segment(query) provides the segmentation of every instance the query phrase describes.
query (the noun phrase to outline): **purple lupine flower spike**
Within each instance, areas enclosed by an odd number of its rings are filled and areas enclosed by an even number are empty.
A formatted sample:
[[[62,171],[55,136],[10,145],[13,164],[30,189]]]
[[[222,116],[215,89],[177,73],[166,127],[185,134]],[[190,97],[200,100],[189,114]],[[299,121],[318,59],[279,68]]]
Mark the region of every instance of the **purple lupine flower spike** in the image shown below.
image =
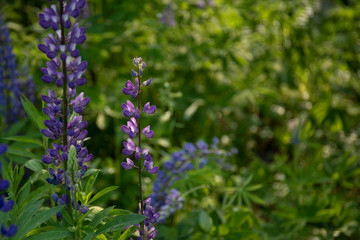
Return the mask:
[[[139,185],[142,186],[141,181],[141,174],[146,171],[151,174],[155,174],[159,171],[159,167],[154,165],[153,160],[147,148],[141,149],[141,135],[143,134],[150,139],[154,136],[154,131],[150,130],[150,125],[142,129],[140,125],[140,118],[142,113],[154,114],[156,110],[156,106],[151,106],[149,101],[146,103],[141,111],[140,99],[141,87],[145,86],[149,86],[151,82],[151,78],[143,83],[141,85],[141,78],[143,74],[143,70],[145,69],[145,62],[140,58],[134,58],[133,61],[136,70],[132,69],[131,75],[135,81],[127,80],[122,91],[125,95],[130,95],[132,99],[138,98],[136,103],[138,104],[136,108],[132,102],[128,100],[122,104],[123,114],[125,117],[130,118],[126,125],[121,126],[122,131],[130,137],[123,144],[124,147],[122,151],[123,154],[128,157],[133,156],[138,161],[138,165],[134,164],[133,160],[126,158],[126,162],[122,162],[121,165],[126,171],[134,167],[138,169],[139,173]],[[142,190],[140,187],[139,213],[147,217],[142,226],[138,225],[140,234],[139,239],[152,239],[156,236],[157,232],[153,226],[157,221],[160,216],[160,213],[155,213],[155,210],[149,205],[150,199],[143,201],[142,196]],[[137,141],[131,139],[135,139],[137,136]]]
[[[44,42],[38,45],[39,50],[45,54],[50,59],[46,64],[46,68],[41,68],[42,75],[42,80],[46,83],[50,84],[55,82],[56,86],[61,87],[62,91],[62,95],[56,95],[53,91],[49,90],[47,95],[43,95],[42,99],[45,103],[44,112],[49,118],[43,122],[46,128],[41,130],[43,135],[54,141],[51,145],[52,147],[47,150],[47,154],[42,157],[42,161],[46,164],[54,164],[49,169],[49,173],[50,177],[46,179],[50,184],[57,185],[64,185],[67,190],[73,191],[75,187],[87,170],[86,162],[91,161],[93,157],[84,145],[84,141],[88,134],[86,128],[88,124],[83,120],[81,115],[89,103],[91,98],[85,96],[83,92],[77,95],[77,88],[82,86],[87,82],[83,76],[89,63],[82,60],[78,46],[85,42],[86,38],[85,31],[85,27],[81,27],[77,22],[70,19],[79,17],[81,7],[82,9],[87,1],[83,0],[60,0],[57,4],[53,4],[48,8],[44,8],[44,12],[39,14],[39,24],[46,29],[50,28],[57,32],[50,33],[44,38]],[[74,159],[68,156],[72,150],[77,162],[77,168],[73,172],[74,167],[67,164],[69,160]],[[70,194],[61,196],[57,201],[61,204],[70,204]],[[79,210],[83,213],[87,211],[85,206],[79,205]]]
[[[182,208],[183,202],[184,201],[179,191],[173,188],[174,183],[175,183],[184,176],[186,172],[194,168],[203,168],[211,158],[220,163],[220,167],[226,167],[222,163],[216,160],[219,157],[232,155],[233,153],[222,150],[219,150],[218,144],[219,140],[215,137],[210,149],[208,144],[202,140],[197,141],[195,145],[191,143],[186,143],[182,150],[171,153],[171,159],[163,164],[164,170],[159,170],[157,177],[153,185],[153,191],[151,195],[151,205],[154,206],[157,211],[160,211],[161,215],[158,222],[164,222],[166,218],[175,213],[176,210]]]
[[[34,85],[31,77],[28,77],[24,82],[19,70],[18,72],[17,67],[16,57],[13,51],[12,42],[10,34],[0,11],[0,116],[1,120],[5,123],[7,128],[11,123],[16,122],[25,115],[22,107],[21,100],[21,92],[25,94],[30,100],[34,100],[32,95],[34,89]]]

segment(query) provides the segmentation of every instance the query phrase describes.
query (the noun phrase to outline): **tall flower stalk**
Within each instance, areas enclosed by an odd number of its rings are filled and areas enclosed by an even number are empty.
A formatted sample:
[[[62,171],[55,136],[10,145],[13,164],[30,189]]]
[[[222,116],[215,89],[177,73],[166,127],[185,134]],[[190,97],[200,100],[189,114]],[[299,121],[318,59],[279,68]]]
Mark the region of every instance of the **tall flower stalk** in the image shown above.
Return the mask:
[[[17,68],[16,58],[13,52],[12,42],[9,31],[2,16],[0,11],[0,115],[4,117],[4,123],[8,126],[18,120],[25,115],[23,110],[22,110],[20,98],[22,92],[26,95],[31,99],[33,99],[34,95],[32,90],[34,89],[34,85],[31,78],[29,78],[25,81],[21,81],[19,72]]]
[[[49,33],[44,39],[44,44],[39,44],[38,48],[51,60],[46,63],[46,68],[41,68],[43,81],[49,84],[54,82],[61,90],[54,90],[48,89],[48,94],[42,96],[42,100],[46,103],[46,107],[42,109],[49,119],[43,121],[46,128],[41,130],[42,134],[52,140],[51,148],[47,148],[47,154],[43,156],[42,161],[46,164],[52,165],[49,170],[50,177],[46,179],[50,184],[57,185],[63,185],[67,191],[66,202],[71,218],[72,216],[72,205],[77,209],[76,204],[71,204],[76,200],[73,193],[77,191],[78,183],[88,168],[85,163],[91,161],[93,157],[84,145],[84,141],[88,133],[85,129],[88,125],[83,119],[81,114],[90,101],[89,97],[84,97],[84,93],[77,94],[77,87],[83,86],[86,81],[82,76],[87,67],[87,61],[81,61],[80,51],[75,47],[85,42],[86,38],[85,31],[85,27],[79,27],[78,23],[71,24],[70,17],[77,18],[86,2],[85,0],[59,0],[59,5],[53,4],[48,8],[44,8],[44,12],[39,14],[40,19],[39,24],[46,29],[51,28],[56,34]],[[77,210],[74,215],[77,216]]]
[[[150,115],[155,113],[156,107],[148,102],[142,108],[141,101],[141,89],[150,85],[152,79],[150,78],[142,83],[142,80],[143,71],[146,65],[141,57],[132,59],[136,70],[132,69],[131,74],[135,81],[135,82],[128,80],[125,84],[125,86],[122,91],[125,95],[130,95],[133,100],[137,101],[137,105],[136,109],[132,102],[128,100],[122,104],[123,111],[123,115],[131,119],[126,123],[128,124],[121,127],[122,131],[130,137],[123,143],[124,147],[122,151],[123,154],[128,157],[132,157],[139,161],[136,166],[131,158],[126,158],[126,162],[121,163],[122,166],[126,171],[134,167],[138,169],[139,193],[139,213],[147,217],[140,227],[140,235],[139,239],[151,239],[155,238],[157,232],[153,226],[157,221],[161,214],[155,212],[150,204],[151,198],[144,201],[143,197],[142,176],[143,172],[147,172],[151,174],[155,174],[159,171],[159,167],[153,165],[152,157],[149,153],[149,149],[141,147],[141,134],[150,139],[154,136],[154,132],[150,129],[150,125],[142,129],[141,128],[141,115],[145,113]],[[132,139],[136,138],[137,134],[137,147]]]

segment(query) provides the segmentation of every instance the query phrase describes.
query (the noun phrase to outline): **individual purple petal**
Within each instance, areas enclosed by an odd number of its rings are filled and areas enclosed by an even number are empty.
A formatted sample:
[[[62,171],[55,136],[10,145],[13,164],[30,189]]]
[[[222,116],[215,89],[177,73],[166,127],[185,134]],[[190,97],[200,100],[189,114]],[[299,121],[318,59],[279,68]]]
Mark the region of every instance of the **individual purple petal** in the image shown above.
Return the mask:
[[[77,140],[84,140],[88,133],[87,129],[86,131],[85,129],[84,132],[83,130],[77,138]]]
[[[134,70],[133,68],[131,72],[132,77],[136,77],[137,75],[137,74]]]
[[[156,107],[154,105],[152,106],[151,107],[149,102],[147,102],[144,106],[143,111],[149,114],[154,114],[156,110]]]
[[[82,63],[78,65],[77,70],[80,71],[84,71],[86,68],[88,64],[86,61],[83,61]]]
[[[6,179],[4,180],[0,180],[0,191],[2,191],[6,190],[9,186],[10,184],[8,180]]]
[[[38,46],[39,50],[46,54],[49,50],[49,49],[46,45],[42,44],[39,44]]]
[[[6,144],[0,144],[0,155],[4,154],[7,150],[7,148],[8,148]]]
[[[128,170],[132,168],[131,166],[128,166],[130,165],[124,162],[122,162],[121,165],[125,170]]]
[[[121,166],[126,170],[127,170],[131,169],[134,165],[133,161],[129,158],[126,158],[126,163],[124,162],[121,163]]]
[[[15,224],[14,224],[10,225],[10,226],[7,232],[7,237],[11,237],[15,235],[17,231],[18,228],[17,227]]]
[[[5,203],[1,209],[3,212],[7,212],[11,210],[15,202],[13,201],[15,200],[10,199],[12,200],[10,200],[6,202]]]
[[[124,125],[123,126],[122,124],[121,129],[125,134],[128,134],[130,131],[129,127],[128,127]]]
[[[151,130],[150,129],[150,125],[146,127],[142,130],[143,135],[144,133],[147,138],[152,138],[154,136],[154,132]]]
[[[91,98],[88,97],[84,98],[81,102],[80,100],[79,107],[80,105],[83,109],[84,108],[89,104],[90,100],[90,99]]]
[[[79,86],[83,86],[86,82],[85,78],[81,78],[76,80],[75,81],[76,85]]]
[[[41,129],[41,133],[46,137],[50,138],[51,139],[56,139],[54,137],[54,133],[47,129]]]
[[[83,108],[79,106],[75,106],[74,108],[73,106],[73,110],[77,113],[79,113],[79,114],[83,112]]]
[[[53,193],[52,196],[51,196],[54,202],[57,203],[59,199],[59,196],[55,193]]]
[[[155,174],[159,171],[159,167],[157,166],[155,167],[154,167],[148,170],[149,173],[151,174]]]
[[[151,84],[152,80],[151,76],[149,79],[144,82],[143,81],[143,85],[148,86]]]

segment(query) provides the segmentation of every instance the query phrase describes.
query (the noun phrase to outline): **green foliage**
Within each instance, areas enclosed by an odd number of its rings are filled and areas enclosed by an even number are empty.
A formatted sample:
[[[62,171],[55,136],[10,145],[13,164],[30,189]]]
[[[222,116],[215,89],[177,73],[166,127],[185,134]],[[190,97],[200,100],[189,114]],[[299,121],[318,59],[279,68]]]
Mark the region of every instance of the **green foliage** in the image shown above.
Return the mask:
[[[159,239],[285,239],[360,239],[360,213],[358,188],[360,183],[359,157],[360,77],[359,22],[360,2],[353,0],[295,0],[289,1],[215,0],[215,5],[199,8],[196,0],[155,1],[106,1],[88,0],[90,15],[82,20],[86,23],[87,43],[81,50],[82,58],[89,63],[86,78],[88,83],[83,89],[92,99],[85,116],[91,138],[86,145],[95,158],[81,185],[82,193],[76,197],[87,203],[96,203],[89,214],[81,219],[83,226],[72,231],[82,230],[84,239],[128,238],[133,232],[133,227],[123,233],[120,220],[134,215],[117,207],[136,212],[138,207],[136,177],[134,173],[122,171],[120,166],[123,135],[121,128],[123,121],[121,105],[125,98],[120,90],[130,75],[128,71],[133,56],[142,56],[151,67],[145,78],[153,76],[153,86],[144,96],[157,106],[156,123],[150,127],[156,132],[155,144],[145,146],[150,148],[156,165],[164,162],[169,158],[168,154],[184,143],[200,138],[208,140],[217,135],[224,145],[237,147],[239,152],[235,158],[226,160],[233,167],[226,170],[211,162],[203,170],[191,170],[175,184],[184,199],[184,207],[176,212],[165,224],[158,225]],[[29,219],[47,209],[37,205],[56,191],[45,185],[44,165],[40,160],[47,146],[46,138],[40,141],[39,129],[43,128],[40,101],[34,106],[23,96],[23,106],[28,116],[0,133],[3,140],[11,145],[5,157],[34,171],[29,180],[22,180],[23,167],[7,168],[7,174],[11,182],[8,196],[16,200],[14,213],[0,216],[0,223],[4,218],[19,221],[20,214],[30,214]],[[20,64],[29,65],[37,85],[38,100],[46,87],[41,81],[40,67],[44,65],[45,59],[36,46],[44,35],[38,24],[37,13],[48,1],[5,1],[1,6],[13,39],[14,51]],[[44,221],[27,238],[36,239],[73,236],[68,227],[75,227],[67,209],[61,209],[64,219],[58,229],[45,228],[45,224],[54,227],[55,217]],[[174,11],[176,26],[166,26],[158,20],[168,4]],[[151,175],[144,180],[151,183]],[[148,186],[145,196],[152,191]],[[149,121],[144,117],[144,126]]]

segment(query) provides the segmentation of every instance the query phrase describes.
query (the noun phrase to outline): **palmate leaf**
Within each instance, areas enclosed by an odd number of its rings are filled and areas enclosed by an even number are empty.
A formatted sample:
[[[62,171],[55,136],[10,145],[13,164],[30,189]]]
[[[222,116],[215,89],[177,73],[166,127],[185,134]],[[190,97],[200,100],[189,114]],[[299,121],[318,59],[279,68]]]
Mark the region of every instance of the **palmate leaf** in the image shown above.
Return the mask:
[[[43,146],[42,142],[37,139],[30,138],[21,136],[14,136],[10,137],[3,138],[5,139],[14,141],[19,142],[28,143],[32,143],[43,147]]]
[[[40,130],[45,128],[45,126],[43,122],[44,120],[36,108],[26,96],[22,95],[21,98],[21,102],[24,109],[26,113],[30,119],[39,129]]]
[[[138,227],[134,226],[130,228],[123,232],[118,240],[125,240],[129,239],[134,232],[137,228]]]
[[[41,157],[42,156],[37,155],[22,149],[22,148],[11,146],[9,146],[7,152],[9,154],[20,156],[26,157],[32,159],[39,159],[40,161]]]
[[[30,231],[43,223],[53,216],[64,207],[64,205],[62,206],[58,206],[42,211],[38,213],[34,216],[33,217],[29,217],[27,221],[22,225],[19,224],[19,229],[14,238],[15,239],[23,239],[26,235]]]
[[[52,186],[48,184],[47,184],[43,186],[38,188],[30,193],[30,194],[26,199],[23,204],[24,205],[18,206],[20,209],[24,207],[28,208],[30,204],[32,204],[39,200],[40,199],[44,197],[47,197],[50,189]]]
[[[92,220],[89,225],[94,228],[104,219],[107,217],[110,212],[115,206],[110,206],[112,207],[109,207],[96,214]]]
[[[37,159],[31,159],[25,163],[25,167],[29,168],[30,169],[35,172],[41,171],[43,168],[42,163],[43,162]]]
[[[85,192],[86,196],[87,195],[89,194],[92,188],[92,187],[94,184],[100,171],[99,169],[98,171],[97,171],[93,173],[92,174],[88,181],[87,182]],[[88,172],[89,172],[88,170],[85,174]]]
[[[124,215],[118,216],[109,221],[98,229],[95,234],[96,235],[105,234],[103,233],[118,231],[135,224],[137,224],[145,219],[147,217],[137,214],[131,214],[129,215]]]

